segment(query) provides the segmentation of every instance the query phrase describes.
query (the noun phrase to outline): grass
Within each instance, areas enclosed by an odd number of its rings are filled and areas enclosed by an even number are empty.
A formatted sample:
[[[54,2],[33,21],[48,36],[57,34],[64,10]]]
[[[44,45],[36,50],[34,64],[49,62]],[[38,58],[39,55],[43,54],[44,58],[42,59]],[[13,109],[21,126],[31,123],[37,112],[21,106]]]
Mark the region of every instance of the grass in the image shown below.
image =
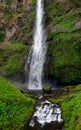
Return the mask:
[[[24,96],[21,92],[20,94],[20,91],[15,88],[11,83],[4,79],[5,78],[0,77],[0,129],[5,130],[20,130],[24,125],[25,124],[27,119],[29,119],[30,115],[31,116],[33,109],[35,101],[28,96]]]
[[[63,94],[59,97],[61,98],[53,99],[55,98],[50,98],[50,101],[53,101],[51,102],[56,103],[60,105],[62,110],[62,114],[64,121],[64,129],[67,130],[81,130],[81,83],[80,85],[74,86],[75,87],[70,86],[63,89]]]

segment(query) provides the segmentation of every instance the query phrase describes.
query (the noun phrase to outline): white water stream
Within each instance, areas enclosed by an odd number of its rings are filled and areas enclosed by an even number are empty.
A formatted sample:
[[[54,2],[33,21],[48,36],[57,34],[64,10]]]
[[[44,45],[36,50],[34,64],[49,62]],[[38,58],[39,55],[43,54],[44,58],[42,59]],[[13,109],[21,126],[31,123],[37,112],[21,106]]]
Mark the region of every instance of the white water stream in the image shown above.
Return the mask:
[[[59,124],[63,123],[63,119],[61,117],[61,112],[60,108],[57,104],[53,104],[50,102],[46,100],[44,101],[39,102],[33,115],[29,125],[32,127],[34,127],[35,124],[36,126],[36,122],[37,122],[43,126],[47,123],[56,122],[60,123]]]
[[[28,62],[30,62],[29,78],[28,83],[28,89],[33,90],[37,90],[42,89],[42,81],[43,71],[43,67],[45,59],[46,50],[47,50],[46,40],[46,36],[44,28],[44,22],[43,18],[44,18],[43,0],[37,0],[36,16],[35,28],[33,40],[33,44],[30,51],[28,59]]]

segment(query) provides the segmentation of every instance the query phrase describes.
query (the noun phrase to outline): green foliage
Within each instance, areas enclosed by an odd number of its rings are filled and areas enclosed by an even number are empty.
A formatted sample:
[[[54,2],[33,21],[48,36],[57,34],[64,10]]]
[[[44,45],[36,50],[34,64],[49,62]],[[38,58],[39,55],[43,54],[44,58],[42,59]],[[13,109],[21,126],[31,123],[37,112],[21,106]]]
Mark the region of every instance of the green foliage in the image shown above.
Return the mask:
[[[73,1],[75,5],[75,7],[80,7],[81,5],[81,1],[79,0],[73,0]]]
[[[19,41],[15,41],[15,40],[10,43],[14,44],[18,44],[18,46],[21,45],[22,47],[22,44],[25,44]]]
[[[80,8],[73,8],[74,3],[71,1],[70,0],[62,1],[58,0],[60,1],[49,1],[51,2],[45,1],[45,3],[47,6],[45,7],[46,11],[47,18],[48,36],[48,52],[49,60],[48,71],[48,75],[59,80],[59,81],[68,83],[72,83],[77,82],[75,83],[81,82],[81,50],[80,52],[81,46],[81,31],[79,28],[75,29],[76,28],[75,25],[79,20],[80,22],[81,17],[79,12],[80,10]]]
[[[5,18],[7,21],[12,19],[13,18],[13,14],[12,10],[10,6],[11,2],[11,0],[6,0],[6,6],[5,4],[4,14]]]
[[[67,13],[69,9],[70,4],[71,6],[71,1],[68,0],[64,1],[59,1],[61,0],[55,1],[51,1],[53,0],[49,1],[45,0],[45,9],[47,20],[46,18],[47,24],[48,25],[49,24],[50,25],[54,24],[56,17],[59,17],[64,15],[67,14]],[[52,21],[52,22],[51,23],[51,21]]]
[[[5,65],[2,67],[4,71],[4,73],[8,75],[13,74],[19,72],[19,71],[21,68],[21,63],[20,65],[19,60],[22,55],[18,54],[16,54],[12,55],[8,60],[6,64],[5,62]]]
[[[51,42],[49,46],[50,46],[49,51],[49,56],[50,54],[52,58],[51,59],[50,67],[49,71],[49,75],[54,76],[54,75],[60,80],[66,82],[80,82],[81,72],[81,67],[80,56],[81,55],[80,52],[81,45],[80,47],[81,38],[79,33],[77,32],[73,33],[60,33],[55,36],[54,43],[53,42],[51,47]]]
[[[6,5],[10,5],[11,1],[12,0],[4,0],[6,1]]]
[[[64,129],[67,130],[80,130],[81,128],[81,115],[80,117],[81,113],[81,85],[78,85],[74,87],[69,86],[71,87],[63,88],[65,89],[63,90],[68,89],[69,95],[67,92],[66,96],[62,96],[58,99],[55,99],[51,98],[50,101],[52,101],[52,102],[60,104],[62,110],[62,114],[64,121],[65,125],[64,123]]]
[[[4,16],[7,21],[12,20],[13,16],[12,9],[11,8],[6,6],[4,10]]]
[[[24,125],[27,119],[29,119],[30,115],[31,116],[33,109],[35,101],[28,96],[27,97],[20,93],[19,90],[16,89],[11,83],[4,79],[0,77],[0,129],[5,130],[13,130],[11,129],[17,130],[21,129]]]
[[[24,65],[25,61],[24,58],[26,55],[29,47],[28,46],[23,44],[19,42],[16,42],[15,40],[15,42],[8,44],[3,45],[2,51],[1,49],[0,52],[0,71],[2,75],[11,75],[18,74],[19,72],[19,74],[23,72]]]
[[[35,0],[31,0],[33,1],[29,3],[29,6],[33,7],[31,6],[36,6],[36,2],[38,1]]]
[[[4,41],[5,35],[5,33],[4,32],[0,32],[0,43]]]
[[[15,41],[11,41],[11,45],[6,45],[8,44],[2,45],[6,47],[1,48],[0,53],[0,74],[5,76],[17,74],[19,75],[24,73],[24,68],[26,60],[25,58],[27,54],[30,42],[31,42],[31,39],[33,31],[32,32],[34,18],[35,16],[35,8],[36,0],[34,0],[27,2],[27,9],[24,9],[23,6],[23,1],[19,2],[18,1],[18,5],[16,9],[16,13],[13,7],[12,9],[11,2],[11,0],[6,0],[6,4],[5,6],[4,13],[6,24],[7,26],[8,24],[8,28],[12,28],[14,23],[14,26],[16,21],[18,25],[19,29],[20,27],[21,32],[19,37],[20,41],[20,42],[19,42],[14,39],[13,40]],[[22,44],[21,40],[22,41],[24,42]],[[23,45],[26,44],[28,45]]]
[[[35,13],[35,9],[31,8],[31,6],[34,7],[34,4],[33,6],[34,2],[30,7],[31,9],[32,10],[28,13],[27,18],[27,22],[23,24],[22,29],[24,32],[25,30],[25,33],[23,37],[28,40],[26,40],[29,44],[29,38],[31,38],[32,34],[32,30],[34,23]]]

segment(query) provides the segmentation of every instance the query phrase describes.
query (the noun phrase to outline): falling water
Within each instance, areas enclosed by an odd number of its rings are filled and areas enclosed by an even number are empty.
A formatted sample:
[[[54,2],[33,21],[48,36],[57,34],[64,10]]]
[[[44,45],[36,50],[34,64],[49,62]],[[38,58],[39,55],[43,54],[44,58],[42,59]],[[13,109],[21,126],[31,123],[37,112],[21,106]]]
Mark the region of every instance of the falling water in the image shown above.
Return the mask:
[[[63,119],[61,117],[61,112],[60,108],[57,104],[53,104],[50,102],[46,100],[44,101],[40,101],[37,106],[36,109],[37,110],[33,113],[35,114],[33,115],[31,120],[29,126],[34,127],[35,123],[38,123],[42,125],[43,127],[46,123],[50,124],[48,123],[54,122],[58,122],[59,124],[63,123]]]
[[[28,60],[30,60],[30,69],[29,74],[28,89],[34,90],[37,89],[42,89],[42,83],[43,67],[45,59],[46,49],[47,49],[46,40],[46,36],[44,28],[44,20],[43,22],[44,14],[44,8],[43,10],[44,5],[43,4],[43,0],[37,0],[36,16],[35,27],[34,35],[33,40],[33,44],[30,51],[29,55]]]

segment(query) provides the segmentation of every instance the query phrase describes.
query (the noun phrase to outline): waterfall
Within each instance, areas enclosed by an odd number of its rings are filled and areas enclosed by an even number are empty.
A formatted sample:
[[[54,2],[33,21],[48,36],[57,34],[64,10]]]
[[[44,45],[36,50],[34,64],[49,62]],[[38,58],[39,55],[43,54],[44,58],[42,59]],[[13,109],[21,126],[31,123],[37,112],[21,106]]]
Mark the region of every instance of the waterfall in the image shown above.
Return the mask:
[[[35,90],[42,89],[42,81],[43,71],[43,67],[45,59],[46,50],[47,50],[46,40],[46,36],[44,26],[44,9],[43,0],[37,0],[36,15],[35,27],[33,39],[33,43],[29,53],[28,62],[30,61],[30,67],[29,74],[28,89]]]

